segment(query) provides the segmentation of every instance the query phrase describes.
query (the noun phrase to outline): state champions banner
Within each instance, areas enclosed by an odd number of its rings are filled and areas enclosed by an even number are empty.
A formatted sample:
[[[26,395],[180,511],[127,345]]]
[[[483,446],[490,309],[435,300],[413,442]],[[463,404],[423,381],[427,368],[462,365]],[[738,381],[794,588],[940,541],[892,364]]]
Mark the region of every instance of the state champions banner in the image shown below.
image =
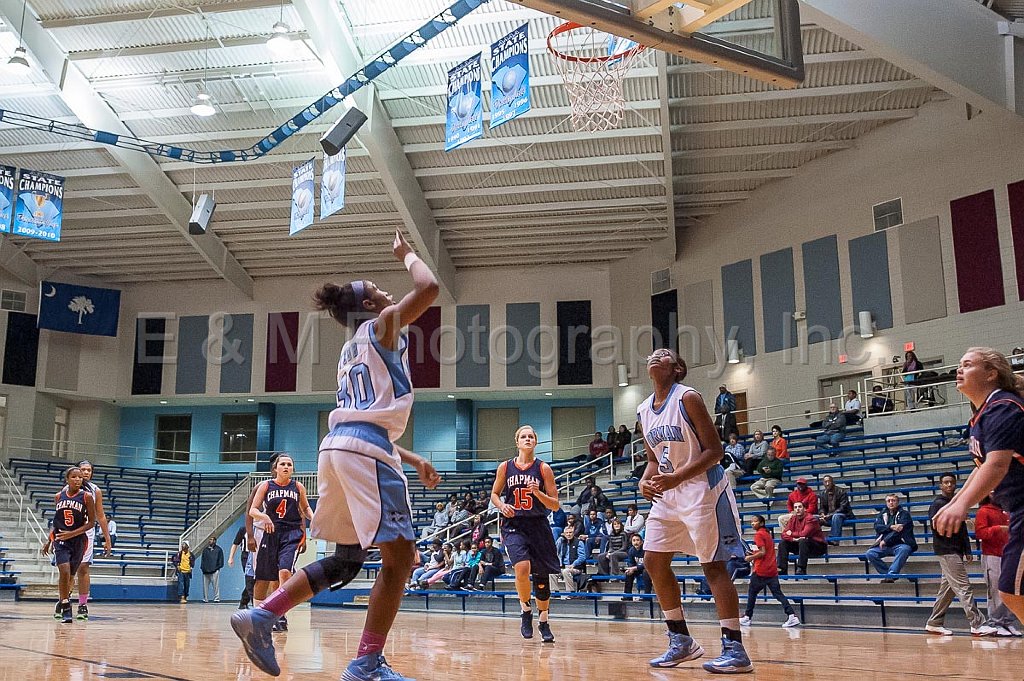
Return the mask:
[[[524,24],[496,42],[491,47],[491,114],[489,127],[492,129],[521,115],[531,109],[529,78],[528,43],[528,24]]]
[[[11,221],[13,216],[15,203],[15,194],[14,189],[16,181],[17,168],[0,165],[0,232],[6,233],[10,231],[11,227]]]
[[[344,146],[337,155],[331,156],[324,154],[321,182],[320,201],[320,220],[322,221],[334,213],[344,208],[345,201],[346,150]]]
[[[310,160],[293,169],[292,194],[290,220],[290,235],[293,235],[312,224],[314,219],[314,157]]]
[[[481,91],[481,52],[455,67],[448,72],[448,94],[445,139],[445,151],[449,151],[483,135],[483,113]]]
[[[36,171],[21,169],[17,185],[17,199],[12,234],[50,241],[60,241],[64,178]]]

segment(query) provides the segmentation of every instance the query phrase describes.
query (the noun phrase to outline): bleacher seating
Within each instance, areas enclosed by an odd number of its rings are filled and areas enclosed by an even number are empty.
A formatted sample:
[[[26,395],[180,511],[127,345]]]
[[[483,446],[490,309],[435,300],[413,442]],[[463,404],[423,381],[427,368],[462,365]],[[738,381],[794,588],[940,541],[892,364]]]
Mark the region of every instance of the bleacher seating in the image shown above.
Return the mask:
[[[932,605],[939,577],[938,562],[930,547],[931,531],[927,510],[938,489],[939,476],[946,471],[961,471],[961,485],[972,462],[961,440],[963,425],[866,435],[859,429],[852,431],[840,447],[833,450],[817,450],[813,439],[818,430],[804,429],[788,433],[791,458],[786,463],[785,478],[772,499],[760,500],[749,493],[749,483],[757,479],[753,475],[742,478],[736,491],[744,534],[748,539],[752,534],[748,522],[752,514],[766,515],[769,527],[777,527],[777,516],[785,510],[786,497],[796,477],[807,476],[812,487],[820,491],[820,478],[828,473],[849,490],[856,518],[846,520],[841,547],[830,547],[830,555],[810,562],[807,575],[782,576],[787,595],[804,617],[807,605],[877,606],[883,627],[889,623],[894,607],[923,609]],[[889,492],[896,492],[915,520],[915,535],[921,548],[910,558],[896,584],[883,584],[863,557],[875,538],[873,523]],[[503,610],[505,598],[515,598],[511,570],[496,579],[493,592],[411,591],[409,596],[429,609],[432,596],[452,595],[460,599],[460,609],[472,608],[473,598],[499,598]],[[598,479],[617,510],[636,502],[645,516],[651,505],[637,492],[637,480],[620,477],[614,480]],[[622,600],[620,575],[601,576],[590,574],[593,593],[555,592],[555,596],[593,600],[595,616],[600,600]],[[700,567],[693,557],[680,556],[672,563],[683,592],[690,599],[708,600],[694,588],[704,580]],[[971,574],[978,602],[984,603],[983,581],[979,574]],[[649,603],[651,618],[656,615],[651,595],[632,594],[634,600]],[[745,597],[746,578],[737,581],[741,597]],[[591,559],[588,572],[596,572],[595,561]],[[367,564],[369,577],[377,566]],[[563,494],[563,505],[571,503]]]
[[[118,538],[111,557],[97,557],[94,564],[95,572],[118,575],[135,574],[166,575],[166,555],[177,551],[180,534],[245,477],[247,473],[205,473],[120,467],[97,467],[92,480],[103,490],[105,512],[116,519],[118,526]],[[9,461],[12,473],[34,504],[44,522],[49,522],[53,514],[53,496],[62,484],[61,475],[69,464],[60,460],[16,459]]]

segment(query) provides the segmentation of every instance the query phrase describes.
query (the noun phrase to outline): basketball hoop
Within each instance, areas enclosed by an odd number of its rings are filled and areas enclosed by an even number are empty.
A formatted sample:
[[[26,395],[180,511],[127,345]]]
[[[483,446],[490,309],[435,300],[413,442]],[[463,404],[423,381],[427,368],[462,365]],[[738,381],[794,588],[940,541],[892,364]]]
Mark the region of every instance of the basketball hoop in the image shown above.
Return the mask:
[[[647,48],[643,45],[573,22],[567,22],[555,28],[547,38],[548,49],[557,59],[570,102],[573,126],[576,131],[601,131],[616,128],[624,117],[625,104],[622,82],[637,55]]]

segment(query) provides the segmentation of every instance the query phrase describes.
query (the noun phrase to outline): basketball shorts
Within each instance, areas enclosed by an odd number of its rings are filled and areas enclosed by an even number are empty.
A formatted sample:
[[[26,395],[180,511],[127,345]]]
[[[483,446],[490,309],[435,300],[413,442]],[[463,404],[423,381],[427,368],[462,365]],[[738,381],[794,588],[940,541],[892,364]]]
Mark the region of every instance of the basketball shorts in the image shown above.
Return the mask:
[[[318,467],[318,500],[311,526],[311,533],[313,537],[340,544],[351,545],[358,544],[364,548],[401,539],[415,541],[407,479],[396,456],[394,464],[367,455],[345,450],[324,449],[319,452]]]
[[[998,587],[1001,592],[1013,595],[1024,595],[1024,541],[1024,511],[1018,511],[1010,514],[1009,533],[1009,538],[1003,552]]]
[[[66,541],[56,540],[53,543],[55,562],[56,565],[65,564],[69,564],[72,575],[76,572],[83,561],[87,544],[87,535],[79,535]]]
[[[739,516],[733,492],[725,480],[722,466],[716,466],[704,476],[687,482],[665,494],[662,499],[655,501],[646,524],[644,547],[646,551],[687,554],[697,557],[700,563],[727,561],[732,557],[744,557],[746,547],[741,537]]]
[[[256,579],[268,581],[278,581],[280,570],[294,571],[300,545],[303,537],[303,529],[282,529],[274,532],[261,532],[262,536],[257,553],[257,559],[255,567],[255,575]]]
[[[96,527],[95,526],[83,535],[79,535],[86,539],[86,542],[81,562],[90,565],[92,564],[94,556]]]
[[[516,518],[501,518],[500,532],[502,545],[506,552],[512,565],[525,561],[530,561],[532,574],[559,574],[560,568],[556,546],[547,518],[543,516]]]

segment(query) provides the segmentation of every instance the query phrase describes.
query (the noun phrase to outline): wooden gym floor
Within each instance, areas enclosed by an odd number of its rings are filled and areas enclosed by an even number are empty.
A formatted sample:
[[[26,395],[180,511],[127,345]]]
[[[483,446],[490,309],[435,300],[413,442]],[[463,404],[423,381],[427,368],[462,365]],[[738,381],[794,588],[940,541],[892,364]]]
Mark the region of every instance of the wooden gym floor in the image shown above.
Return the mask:
[[[64,625],[52,619],[52,602],[0,603],[0,681],[87,681],[93,679],[154,679],[170,681],[263,680],[271,678],[252,668],[227,622],[234,609],[231,604],[92,604],[92,620]],[[718,678],[691,662],[674,669],[651,670],[646,661],[664,651],[666,640],[660,623],[551,619],[557,643],[543,646],[537,638],[527,642],[519,636],[519,618],[402,612],[384,653],[396,670],[422,681],[453,679],[459,681],[550,681]],[[807,628],[788,630],[768,622],[750,629],[744,639],[757,671],[742,678],[765,680],[892,681],[896,679],[963,679],[1001,681],[1024,678],[1024,639],[973,639],[968,636],[936,637],[923,634]],[[275,635],[283,680],[337,679],[357,647],[363,611],[302,607],[289,614],[290,632]],[[694,625],[692,630],[711,658],[719,653],[718,628],[708,625]]]

